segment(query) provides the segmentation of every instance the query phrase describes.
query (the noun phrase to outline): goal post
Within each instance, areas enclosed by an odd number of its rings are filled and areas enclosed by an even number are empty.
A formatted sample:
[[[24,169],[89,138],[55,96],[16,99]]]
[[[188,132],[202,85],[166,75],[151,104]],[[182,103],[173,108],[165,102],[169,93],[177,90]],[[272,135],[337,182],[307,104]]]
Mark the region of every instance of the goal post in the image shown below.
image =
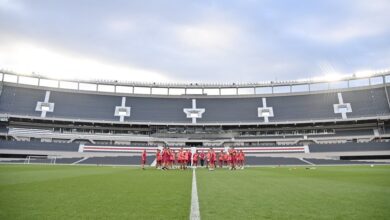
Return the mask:
[[[39,155],[30,155],[25,158],[24,164],[56,164],[56,162],[57,156],[53,156]]]

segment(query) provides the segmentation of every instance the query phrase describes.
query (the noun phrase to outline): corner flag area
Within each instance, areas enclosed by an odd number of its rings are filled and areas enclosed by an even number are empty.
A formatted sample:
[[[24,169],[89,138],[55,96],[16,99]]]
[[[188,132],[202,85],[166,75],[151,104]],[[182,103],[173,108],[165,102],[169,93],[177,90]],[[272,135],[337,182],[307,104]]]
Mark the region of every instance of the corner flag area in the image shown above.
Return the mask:
[[[194,209],[194,191],[199,203],[200,219],[364,219],[386,219],[390,214],[390,166],[297,167],[261,167],[232,171],[225,169],[210,171],[203,169],[198,169],[193,173],[192,169],[163,171],[150,168],[144,170],[134,167],[35,165],[0,165],[0,219],[146,219],[193,219],[199,216],[190,214]],[[193,190],[195,177],[197,190]]]

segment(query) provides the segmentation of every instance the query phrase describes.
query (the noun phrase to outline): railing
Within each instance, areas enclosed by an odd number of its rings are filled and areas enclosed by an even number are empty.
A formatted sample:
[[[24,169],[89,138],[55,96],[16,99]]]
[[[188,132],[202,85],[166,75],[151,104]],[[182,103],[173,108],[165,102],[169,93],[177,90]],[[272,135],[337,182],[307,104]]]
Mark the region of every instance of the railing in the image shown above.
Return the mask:
[[[9,128],[8,133],[8,134],[13,135],[27,135],[25,134],[31,135],[29,134],[40,135],[53,134],[53,131],[49,129],[39,129],[21,128]]]
[[[49,87],[54,88],[107,93],[129,94],[150,95],[170,96],[177,95],[197,95],[201,96],[214,95],[218,96],[229,95],[254,95],[269,94],[290,93],[309,92],[336,89],[344,89],[365,86],[378,85],[390,83],[390,70],[381,71],[361,76],[357,75],[338,77],[336,81],[325,77],[318,79],[310,79],[290,81],[273,81],[254,83],[219,83],[211,84],[192,83],[188,84],[172,83],[151,83],[129,82],[109,81],[97,80],[93,81],[79,80],[60,80],[35,74],[27,75],[0,70],[1,82],[13,83],[41,87]]]

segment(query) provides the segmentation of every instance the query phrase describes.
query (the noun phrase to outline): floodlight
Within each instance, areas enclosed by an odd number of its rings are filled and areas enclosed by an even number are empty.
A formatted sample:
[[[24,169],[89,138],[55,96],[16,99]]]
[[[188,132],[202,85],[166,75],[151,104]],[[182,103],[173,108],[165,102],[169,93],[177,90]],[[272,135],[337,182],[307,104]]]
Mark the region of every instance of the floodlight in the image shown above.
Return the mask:
[[[355,74],[356,77],[359,78],[364,78],[369,77],[375,74],[374,73],[374,72],[370,70],[363,70],[361,71],[357,71]]]
[[[323,80],[325,81],[332,82],[339,81],[345,77],[346,76],[338,73],[331,73],[333,74],[328,74],[321,78],[325,79]]]

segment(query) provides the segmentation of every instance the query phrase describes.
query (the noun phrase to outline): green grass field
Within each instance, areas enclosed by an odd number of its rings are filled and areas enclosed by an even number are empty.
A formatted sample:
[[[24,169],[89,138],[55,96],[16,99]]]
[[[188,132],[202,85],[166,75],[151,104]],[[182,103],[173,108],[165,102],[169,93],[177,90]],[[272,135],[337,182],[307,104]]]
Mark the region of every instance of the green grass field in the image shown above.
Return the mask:
[[[124,167],[17,165],[0,165],[0,219],[168,219],[188,219],[190,211],[192,175],[192,170],[182,171],[177,170],[167,171],[149,169],[144,171],[136,168]],[[305,169],[304,167],[252,168],[237,171],[219,170],[211,172],[201,168],[196,171],[201,216],[203,220],[212,219],[390,219],[390,166],[344,166],[342,167],[318,167],[314,169]]]

